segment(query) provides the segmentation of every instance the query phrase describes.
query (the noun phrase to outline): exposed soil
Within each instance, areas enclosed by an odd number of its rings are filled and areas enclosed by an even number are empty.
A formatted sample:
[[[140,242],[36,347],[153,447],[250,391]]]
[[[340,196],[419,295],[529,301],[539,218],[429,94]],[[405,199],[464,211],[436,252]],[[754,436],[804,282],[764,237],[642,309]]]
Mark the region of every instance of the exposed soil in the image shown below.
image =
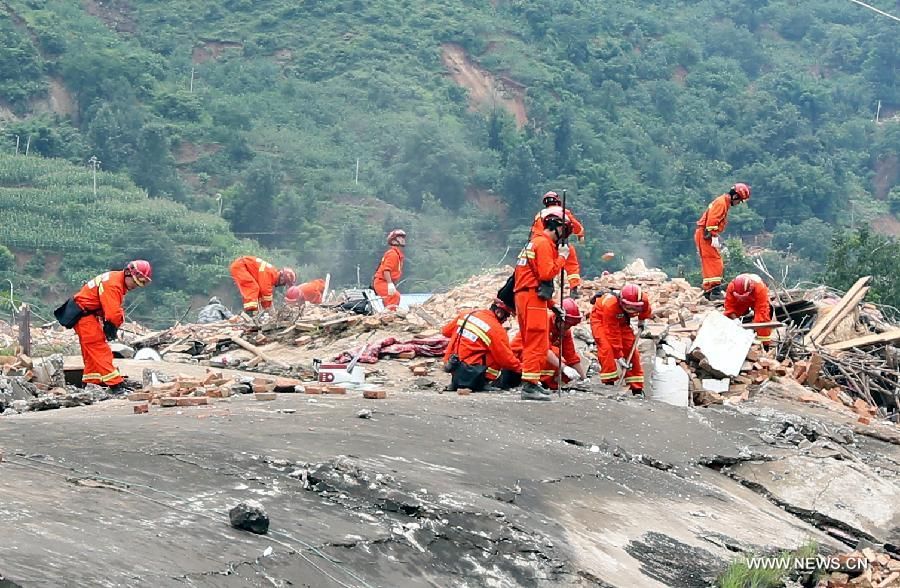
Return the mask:
[[[273,54],[273,57],[277,63],[282,64],[289,62],[293,59],[293,50],[286,48],[276,50]]]
[[[895,237],[900,237],[900,221],[894,215],[888,214],[876,218],[871,221],[871,227],[879,233]]]
[[[70,117],[77,125],[78,111],[78,107],[77,100],[64,84],[58,77],[52,77],[48,79],[48,92],[46,96],[38,99],[33,100],[30,106],[31,111],[35,113],[52,113],[62,117]]]
[[[501,220],[505,219],[508,213],[508,207],[498,195],[488,190],[470,187],[466,191],[466,200],[480,211],[495,215]]]
[[[194,163],[203,157],[217,153],[222,147],[219,143],[199,144],[195,144],[188,141],[183,141],[176,147],[174,155],[177,165],[185,165]]]
[[[118,33],[134,33],[136,30],[136,24],[132,16],[133,10],[128,0],[83,0],[82,5],[87,13],[99,19],[109,28]]]
[[[874,193],[875,197],[879,200],[885,200],[889,191],[897,184],[900,174],[900,158],[895,155],[886,155],[876,161],[874,170],[875,174],[873,181]]]
[[[518,128],[522,128],[528,121],[527,112],[524,101],[525,86],[505,76],[495,76],[471,61],[461,46],[451,43],[442,44],[442,61],[456,83],[468,90],[471,110],[500,106],[514,116]]]
[[[672,75],[672,80],[681,86],[685,86],[685,80],[688,74],[688,71],[684,66],[678,65]]]
[[[239,42],[233,41],[205,39],[195,46],[192,53],[192,62],[195,64],[201,64],[213,60],[217,60],[226,49],[239,49],[243,48],[243,44]]]

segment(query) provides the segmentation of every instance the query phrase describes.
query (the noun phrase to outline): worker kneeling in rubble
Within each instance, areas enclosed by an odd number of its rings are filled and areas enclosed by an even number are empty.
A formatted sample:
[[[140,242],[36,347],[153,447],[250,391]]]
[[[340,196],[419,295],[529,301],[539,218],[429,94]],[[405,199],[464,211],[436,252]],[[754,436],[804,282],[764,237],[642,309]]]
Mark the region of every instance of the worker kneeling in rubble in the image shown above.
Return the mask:
[[[508,334],[503,324],[514,311],[498,298],[492,304],[488,310],[479,310],[461,313],[443,327],[442,333],[450,339],[444,358],[445,370],[452,374],[451,382],[445,390],[454,391],[460,388],[467,388],[477,392],[494,390],[491,384],[500,374],[501,370],[521,371],[520,362],[511,349]]]
[[[559,371],[561,366],[563,383],[586,378],[586,369],[581,358],[575,348],[574,340],[571,328],[581,323],[582,316],[574,299],[564,298],[561,308],[553,304],[547,314],[550,346],[547,351],[545,360],[541,370],[540,384],[549,389],[557,389],[560,375]],[[523,352],[523,343],[520,331],[513,340],[512,345],[513,350],[519,357]]]
[[[287,267],[280,269],[260,258],[252,256],[244,256],[235,260],[230,267],[230,273],[241,294],[244,312],[249,315],[256,313],[260,307],[267,309],[272,308],[274,288],[280,286],[292,286],[296,279],[296,274],[291,268]]]
[[[125,294],[133,289],[146,286],[152,279],[152,268],[149,262],[144,260],[135,260],[127,263],[123,271],[108,271],[90,280],[71,298],[54,311],[54,315],[63,327],[74,329],[79,339],[84,365],[82,381],[87,384],[95,384],[109,387],[110,392],[119,394],[127,392],[130,388],[113,363],[113,353],[107,341],[116,339],[118,329],[126,319],[122,305]]]
[[[228,308],[223,305],[218,297],[213,296],[203,308],[198,312],[198,324],[206,324],[231,319],[234,315]]]
[[[724,313],[726,317],[732,319],[749,318],[751,310],[753,322],[763,323],[771,321],[771,307],[769,299],[769,290],[759,275],[747,273],[739,275],[729,283],[726,291]],[[772,328],[761,328],[756,331],[756,342],[768,348],[772,340]]]
[[[308,282],[288,288],[285,294],[285,303],[290,306],[301,306],[306,303],[317,304],[321,304],[325,288],[325,281],[321,279],[317,279],[312,281]]]
[[[400,304],[401,296],[396,286],[402,276],[403,270],[404,254],[403,250],[406,244],[406,232],[400,229],[394,229],[387,236],[387,242],[389,249],[385,252],[373,277],[372,288],[381,299],[386,310],[396,310]]]
[[[624,371],[624,381],[635,395],[643,394],[644,378],[640,355],[637,346],[638,339],[631,327],[631,318],[638,317],[638,330],[643,330],[645,321],[651,316],[651,309],[647,295],[638,285],[629,283],[624,286],[621,291],[603,294],[596,297],[591,314],[591,329],[597,348],[601,381],[605,384],[614,384],[621,374],[620,370]]]

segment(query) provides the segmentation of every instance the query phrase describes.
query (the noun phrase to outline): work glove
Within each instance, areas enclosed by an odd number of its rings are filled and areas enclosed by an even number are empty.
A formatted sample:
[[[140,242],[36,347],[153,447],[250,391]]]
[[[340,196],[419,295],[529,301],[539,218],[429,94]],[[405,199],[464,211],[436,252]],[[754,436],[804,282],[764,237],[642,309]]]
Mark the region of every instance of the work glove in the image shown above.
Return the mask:
[[[570,253],[570,249],[568,245],[567,244],[563,244],[558,247],[558,250],[559,256],[565,259],[568,259]]]
[[[722,247],[720,240],[718,236],[713,236],[711,240],[711,246],[719,251]]]
[[[397,292],[397,290],[395,284],[391,282],[392,283],[388,283],[387,290],[389,296],[394,296]]]
[[[616,364],[617,362],[618,367],[624,371],[626,371],[632,368],[632,365],[623,357],[616,359]]]
[[[107,341],[112,341],[117,339],[117,334],[118,328],[112,323],[108,321],[104,321],[103,326],[103,330],[105,337]]]
[[[580,377],[579,373],[573,368],[569,366],[563,366],[563,375],[571,381],[577,381]]]

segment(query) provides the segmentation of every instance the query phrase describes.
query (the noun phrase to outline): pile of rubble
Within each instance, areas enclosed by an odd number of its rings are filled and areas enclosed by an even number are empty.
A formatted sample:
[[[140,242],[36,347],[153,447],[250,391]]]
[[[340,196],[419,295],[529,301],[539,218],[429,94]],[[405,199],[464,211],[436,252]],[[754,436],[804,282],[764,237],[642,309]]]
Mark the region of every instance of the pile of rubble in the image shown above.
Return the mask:
[[[871,548],[866,548],[837,556],[842,571],[834,571],[819,579],[816,588],[895,588],[900,587],[900,557],[878,552]]]
[[[89,385],[82,389],[65,383],[63,368],[63,357],[57,354],[36,362],[24,355],[0,357],[3,365],[0,377],[0,415],[8,415],[31,411],[39,411],[87,405],[110,398],[104,387]]]

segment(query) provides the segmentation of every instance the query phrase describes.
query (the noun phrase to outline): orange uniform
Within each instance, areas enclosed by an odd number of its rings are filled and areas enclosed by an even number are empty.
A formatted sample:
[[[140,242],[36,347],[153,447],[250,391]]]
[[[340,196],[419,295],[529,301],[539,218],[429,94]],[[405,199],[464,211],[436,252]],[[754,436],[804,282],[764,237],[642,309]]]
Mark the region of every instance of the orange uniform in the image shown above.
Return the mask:
[[[581,362],[581,358],[576,350],[571,329],[566,329],[562,335],[562,366],[574,366]],[[551,311],[548,315],[548,323],[550,343],[550,351],[559,358],[560,354],[559,344],[560,332],[555,315]],[[541,383],[552,390],[557,388],[558,369],[546,360],[546,354],[541,372]],[[522,356],[524,347],[520,330],[514,338],[511,344],[512,350],[518,357]],[[564,382],[569,380],[563,376]]]
[[[597,299],[591,312],[591,330],[598,349],[598,359],[600,363],[600,378],[606,384],[614,383],[619,375],[616,360],[622,358],[627,359],[635,340],[635,335],[630,324],[632,316],[624,311],[617,296],[608,293]],[[624,381],[634,391],[643,391],[644,379],[639,351],[636,348],[630,360],[632,367],[626,372]],[[641,312],[637,315],[639,320],[645,320],[651,316],[651,309],[646,293],[642,293],[644,306]]]
[[[384,278],[384,271],[390,272],[391,282],[395,284],[402,278],[403,269],[404,253],[401,247],[394,245],[389,248],[383,256],[373,278],[373,288],[377,295],[381,297],[386,309],[391,310],[396,309],[399,305],[401,297],[399,291],[392,295],[388,295],[388,283]]]
[[[580,286],[582,282],[580,274],[580,263],[578,259],[576,249],[574,245],[570,243],[570,254],[565,264],[564,269],[566,273],[566,277],[570,288],[575,288]],[[582,240],[585,234],[584,227],[570,211],[566,209],[566,219],[572,221],[572,234]],[[535,217],[531,230],[531,239],[543,233],[543,223],[539,212]]]
[[[304,283],[299,286],[301,297],[304,300],[312,304],[321,304],[325,286],[325,281],[321,279],[317,279],[309,282]]]
[[[754,322],[767,322],[771,320],[771,309],[768,288],[759,276],[752,274],[745,274],[754,280],[754,287],[752,293],[745,297],[735,295],[735,281],[730,282],[726,290],[724,312],[727,318],[740,318],[749,313],[752,308],[754,312]],[[772,339],[772,328],[765,328],[756,330],[757,342],[768,346]]]
[[[278,269],[260,258],[252,256],[244,256],[235,260],[230,267],[230,273],[242,296],[244,312],[256,312],[261,304],[262,308],[267,309],[272,306],[274,288],[278,283],[280,273]]]
[[[456,353],[460,360],[470,365],[487,365],[486,378],[490,381],[495,380],[503,369],[519,372],[521,368],[520,362],[511,349],[508,333],[491,310],[479,310],[472,312],[463,312],[444,326],[441,332],[451,340],[443,357],[445,363],[452,353]]]
[[[79,338],[84,365],[83,382],[113,386],[123,382],[123,378],[113,363],[113,354],[104,334],[103,322],[107,321],[119,328],[123,323],[125,316],[122,304],[126,291],[124,271],[108,271],[94,278],[85,284],[73,298],[76,304],[88,314],[81,317],[73,327]]]
[[[516,314],[523,343],[522,364],[522,381],[537,384],[542,378],[547,352],[551,345],[547,313],[552,301],[539,298],[537,290],[540,282],[552,281],[561,271],[565,262],[565,258],[560,257],[555,242],[543,233],[534,237],[519,254],[515,271],[515,298]]]
[[[701,268],[703,279],[702,287],[704,291],[708,291],[720,285],[724,279],[724,266],[720,251],[712,246],[711,239],[724,231],[727,225],[727,217],[731,204],[731,195],[723,194],[712,201],[697,222],[697,227],[695,233],[695,242],[701,262]]]

